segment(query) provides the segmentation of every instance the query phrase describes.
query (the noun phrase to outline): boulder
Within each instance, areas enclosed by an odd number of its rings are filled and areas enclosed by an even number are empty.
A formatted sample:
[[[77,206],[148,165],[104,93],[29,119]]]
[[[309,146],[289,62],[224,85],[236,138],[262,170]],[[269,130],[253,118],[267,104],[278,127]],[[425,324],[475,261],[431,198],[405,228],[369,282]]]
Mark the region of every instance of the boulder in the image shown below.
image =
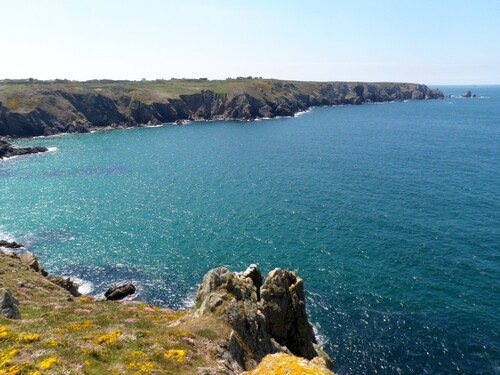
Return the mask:
[[[8,288],[0,288],[0,313],[7,318],[12,319],[21,319],[21,316],[17,306],[18,306],[18,302],[12,295]]]
[[[126,297],[135,293],[136,292],[136,288],[133,284],[129,283],[118,286],[112,286],[104,293],[106,300],[117,301],[115,300],[120,300]]]

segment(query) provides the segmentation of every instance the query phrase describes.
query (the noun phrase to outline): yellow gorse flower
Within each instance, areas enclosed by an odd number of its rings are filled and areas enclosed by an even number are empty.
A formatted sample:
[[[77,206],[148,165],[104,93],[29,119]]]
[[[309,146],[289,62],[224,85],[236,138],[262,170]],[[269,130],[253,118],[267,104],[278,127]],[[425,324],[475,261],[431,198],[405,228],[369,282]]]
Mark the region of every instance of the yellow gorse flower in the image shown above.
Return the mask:
[[[52,357],[48,357],[40,362],[38,366],[40,369],[45,370],[51,369],[53,365],[57,365],[60,364],[59,360],[56,358]]]
[[[172,350],[168,350],[164,355],[166,358],[175,360],[176,361],[180,363],[184,363],[185,355],[186,355],[186,351],[181,349],[170,349]]]
[[[98,337],[94,342],[94,344],[99,345],[103,344],[108,345],[115,343],[118,339],[118,338],[121,334],[121,332],[119,331],[115,331],[110,333],[109,334]]]

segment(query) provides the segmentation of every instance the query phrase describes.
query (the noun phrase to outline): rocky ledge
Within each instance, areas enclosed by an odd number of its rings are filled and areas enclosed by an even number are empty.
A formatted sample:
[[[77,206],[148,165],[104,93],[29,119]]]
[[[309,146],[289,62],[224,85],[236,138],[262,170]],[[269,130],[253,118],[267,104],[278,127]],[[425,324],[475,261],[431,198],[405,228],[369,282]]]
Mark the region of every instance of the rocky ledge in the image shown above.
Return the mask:
[[[142,83],[132,82],[95,82],[3,84],[0,88],[0,136],[19,137],[45,136],[61,133],[87,132],[95,129],[153,125],[168,123],[181,124],[187,121],[224,119],[245,120],[291,116],[315,106],[324,106],[443,98],[440,90],[431,90],[425,85],[409,83],[316,82],[285,81],[268,79],[244,79],[223,81],[189,80],[151,81]]]
[[[0,160],[3,159],[12,157],[25,155],[44,152],[48,151],[48,149],[44,147],[27,147],[23,148],[14,146],[7,142],[0,139]]]
[[[14,253],[6,254],[0,251],[0,350],[2,354],[0,373],[21,373],[36,372],[41,374],[64,373],[85,374],[89,373],[158,374],[170,373],[207,375],[218,374],[241,374],[252,375],[273,373],[302,374],[331,374],[332,361],[318,346],[306,313],[303,281],[292,272],[278,269],[271,271],[264,281],[256,265],[251,265],[245,272],[231,272],[225,268],[216,268],[207,273],[198,289],[195,307],[189,311],[176,311],[133,301],[108,301],[87,296],[78,297],[49,278],[35,257],[30,252],[19,256]]]

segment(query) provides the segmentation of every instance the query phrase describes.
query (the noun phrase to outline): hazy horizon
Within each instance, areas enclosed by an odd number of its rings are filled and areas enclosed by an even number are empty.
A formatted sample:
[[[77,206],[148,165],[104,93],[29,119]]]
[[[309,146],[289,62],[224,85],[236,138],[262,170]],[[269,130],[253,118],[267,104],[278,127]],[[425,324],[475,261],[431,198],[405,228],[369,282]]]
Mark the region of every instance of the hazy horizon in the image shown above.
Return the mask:
[[[224,0],[215,0],[208,4],[199,0],[188,0],[181,2],[152,0],[141,2],[111,0],[104,2],[92,0],[84,2],[19,0],[0,5],[3,17],[0,32],[4,37],[0,62],[0,76],[4,79],[36,78],[41,80],[62,79],[83,81],[95,79],[131,80],[205,77],[212,80],[241,76],[258,76],[287,80],[314,81],[412,82],[433,85],[500,85],[500,24],[497,20],[500,10],[500,3],[492,0],[482,0],[474,2],[444,0],[439,2],[427,0],[412,4],[385,0],[377,2],[362,1],[355,4],[321,0],[305,5],[301,2],[292,0],[284,4],[259,0],[244,5]]]

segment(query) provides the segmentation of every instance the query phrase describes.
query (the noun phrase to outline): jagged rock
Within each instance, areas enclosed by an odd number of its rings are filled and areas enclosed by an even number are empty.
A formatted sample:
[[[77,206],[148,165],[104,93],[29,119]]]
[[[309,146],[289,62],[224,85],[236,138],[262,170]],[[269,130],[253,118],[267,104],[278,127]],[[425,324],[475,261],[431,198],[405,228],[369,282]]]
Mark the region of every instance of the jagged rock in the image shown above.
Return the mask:
[[[462,94],[462,97],[466,98],[470,98],[472,97],[472,93],[469,89],[468,91]]]
[[[280,345],[285,346],[294,354],[309,359],[314,358],[317,354],[313,346],[316,342],[312,327],[308,320],[305,308],[305,301],[303,281],[292,272],[276,269],[270,272],[261,290],[262,310],[266,320],[270,334]]]
[[[27,147],[23,148],[19,147],[15,147],[10,144],[6,141],[0,140],[0,159],[5,158],[16,156],[26,155],[36,153],[45,152],[49,150],[44,147]],[[0,245],[0,247],[4,245]],[[8,246],[3,246],[6,247]]]
[[[8,288],[0,288],[0,313],[6,317],[10,319],[21,319],[21,316],[17,306],[18,304],[17,300],[13,296]]]
[[[0,247],[2,247],[12,249],[22,248],[24,246],[14,241],[10,242],[5,240],[0,240]],[[3,141],[0,141],[0,145],[1,143]]]
[[[129,283],[126,284],[118,286],[112,286],[104,293],[106,300],[111,300],[113,301],[120,300],[126,297],[135,293],[136,292],[136,288],[133,284]]]
[[[32,269],[36,272],[40,272],[43,276],[47,276],[48,274],[39,263],[35,255],[28,251],[21,255],[21,262]]]
[[[256,265],[252,265],[243,272],[231,272],[226,268],[222,267],[211,270],[206,274],[198,289],[197,297],[198,315],[214,313],[218,315],[231,326],[233,330],[228,341],[223,343],[220,356],[221,362],[219,366],[220,373],[234,374],[253,368],[268,354],[279,352],[296,355],[311,359],[320,355],[328,357],[320,349],[316,350],[314,346],[316,342],[311,325],[308,321],[305,306],[303,283],[293,272],[276,269],[269,274],[264,284],[262,284],[262,276]]]
[[[50,281],[63,288],[67,290],[72,296],[77,297],[81,296],[81,292],[80,294],[78,290],[78,285],[73,282],[70,278],[65,278],[53,275],[48,275],[47,277]]]

